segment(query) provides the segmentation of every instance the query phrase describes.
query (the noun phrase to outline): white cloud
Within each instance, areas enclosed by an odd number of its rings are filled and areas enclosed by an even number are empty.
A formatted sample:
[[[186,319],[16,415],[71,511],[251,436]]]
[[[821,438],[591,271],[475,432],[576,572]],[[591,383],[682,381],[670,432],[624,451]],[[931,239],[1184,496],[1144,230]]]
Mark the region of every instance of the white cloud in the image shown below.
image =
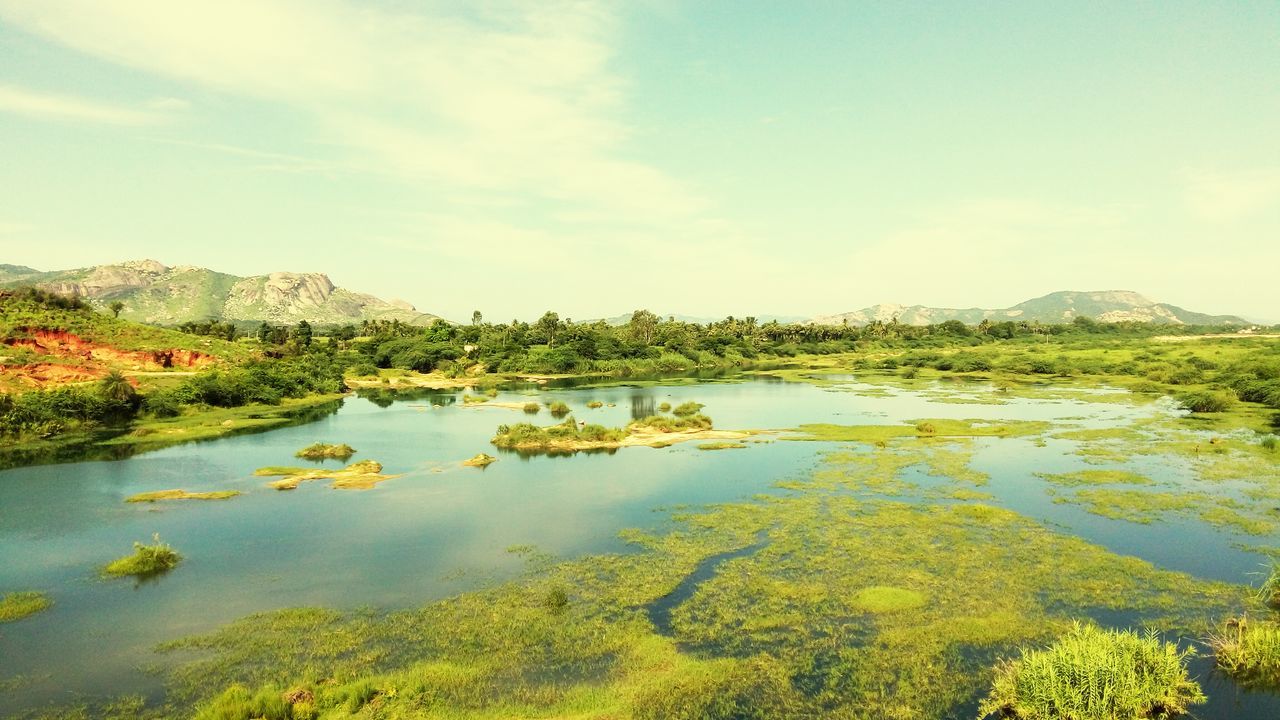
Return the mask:
[[[310,116],[323,141],[345,147],[352,156],[429,187],[432,195],[466,188],[494,194],[512,193],[581,205],[583,210],[624,214],[630,222],[672,223],[706,207],[697,193],[652,165],[625,158],[623,147],[631,131],[622,119],[625,84],[610,68],[617,23],[610,5],[592,0],[552,2],[421,5],[397,12],[339,0],[232,0],[174,3],[167,0],[44,0],[40,3],[0,0],[0,18],[77,50],[159,75],[178,78],[230,93],[284,104]]]
[[[163,120],[163,116],[156,113],[92,101],[72,96],[43,93],[11,85],[0,85],[0,110],[38,118],[65,121],[97,123],[126,126],[135,126],[153,124]]]
[[[1207,171],[1188,171],[1184,173],[1186,188],[1186,202],[1192,213],[1201,220],[1213,222],[1228,222],[1247,218],[1271,208],[1280,207],[1280,168],[1270,167],[1231,172]]]

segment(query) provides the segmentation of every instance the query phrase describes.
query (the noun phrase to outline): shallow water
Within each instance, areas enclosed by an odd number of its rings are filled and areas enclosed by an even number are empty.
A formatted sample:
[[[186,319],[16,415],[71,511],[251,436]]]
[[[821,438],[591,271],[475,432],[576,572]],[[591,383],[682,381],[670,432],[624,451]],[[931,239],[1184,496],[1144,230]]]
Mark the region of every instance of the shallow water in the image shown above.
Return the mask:
[[[0,629],[0,713],[109,693],[160,691],[141,667],[156,660],[154,644],[214,628],[252,612],[302,605],[392,608],[410,607],[519,573],[523,562],[509,547],[530,544],[560,557],[628,550],[616,535],[622,527],[662,528],[668,509],[745,499],[810,470],[835,443],[774,440],[741,450],[699,451],[694,443],[553,458],[494,451],[488,441],[499,423],[554,421],[545,411],[532,418],[518,410],[461,403],[461,392],[416,392],[391,402],[350,397],[337,412],[305,425],[156,451],[122,460],[46,465],[0,471],[0,591],[45,590],[56,603],[51,610]],[[627,387],[509,388],[495,402],[566,401],[580,420],[613,426],[653,412],[660,402],[701,401],[719,429],[784,429],[807,423],[895,423],[924,417],[1045,420],[1102,428],[1172,409],[1152,404],[1091,403],[1078,399],[1002,399],[1003,404],[956,404],[939,398],[990,398],[989,386],[944,383],[918,390],[849,384],[827,389],[765,376],[729,382]],[[991,475],[988,491],[1004,506],[1120,552],[1205,578],[1248,583],[1265,558],[1234,545],[1276,543],[1184,518],[1141,525],[1089,515],[1077,506],[1054,504],[1035,472],[1065,472],[1087,468],[1067,440],[983,439],[975,441],[974,467]],[[265,465],[305,465],[293,452],[315,441],[348,443],[359,450],[354,460],[374,459],[398,477],[368,491],[339,491],[318,480],[286,493],[270,490],[252,471]],[[148,583],[99,579],[96,569],[155,532],[187,557],[178,570]],[[189,490],[239,489],[246,494],[230,500],[124,504],[134,493],[180,487]],[[1276,695],[1250,694],[1230,713],[1217,704],[1197,710],[1198,717],[1276,718]],[[1145,458],[1134,467],[1158,480],[1183,481],[1186,468]],[[463,467],[458,462],[480,452],[496,454],[501,460],[483,469]],[[1235,686],[1219,678],[1219,696],[1237,702]],[[925,485],[940,480],[912,471],[907,478]],[[594,399],[607,407],[586,409]]]

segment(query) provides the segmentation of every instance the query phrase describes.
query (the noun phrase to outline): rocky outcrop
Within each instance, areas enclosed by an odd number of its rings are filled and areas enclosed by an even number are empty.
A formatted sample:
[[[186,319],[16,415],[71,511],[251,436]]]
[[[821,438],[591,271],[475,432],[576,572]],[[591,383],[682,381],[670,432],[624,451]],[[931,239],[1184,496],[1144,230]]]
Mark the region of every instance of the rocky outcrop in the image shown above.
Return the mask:
[[[357,324],[364,320],[393,320],[425,326],[440,318],[420,311],[402,300],[389,301],[336,287],[326,274],[277,272],[262,276],[240,277],[192,266],[169,267],[152,259],[63,271],[41,272],[16,266],[0,277],[0,288],[33,283],[42,289],[83,298],[102,310],[119,301],[124,307],[119,317],[130,320],[171,325],[189,321],[217,321],[295,323],[304,320],[316,325]]]

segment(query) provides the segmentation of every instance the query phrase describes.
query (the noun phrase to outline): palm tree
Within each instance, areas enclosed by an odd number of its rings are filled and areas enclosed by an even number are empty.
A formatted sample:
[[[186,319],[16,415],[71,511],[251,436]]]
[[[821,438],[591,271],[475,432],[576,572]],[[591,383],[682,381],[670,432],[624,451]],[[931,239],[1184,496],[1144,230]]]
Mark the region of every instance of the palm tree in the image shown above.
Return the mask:
[[[98,388],[100,394],[104,399],[122,404],[131,402],[136,394],[134,387],[120,371],[113,371],[99,381]]]

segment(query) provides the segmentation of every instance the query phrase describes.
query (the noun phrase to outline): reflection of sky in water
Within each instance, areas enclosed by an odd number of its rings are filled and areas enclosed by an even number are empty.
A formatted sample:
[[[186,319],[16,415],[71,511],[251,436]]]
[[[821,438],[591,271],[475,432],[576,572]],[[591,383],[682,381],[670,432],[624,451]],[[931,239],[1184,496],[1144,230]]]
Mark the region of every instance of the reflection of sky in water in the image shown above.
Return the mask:
[[[0,628],[0,680],[20,674],[51,675],[0,700],[0,712],[78,692],[101,693],[148,687],[134,667],[154,659],[149,650],[156,642],[206,630],[255,611],[298,605],[408,607],[520,571],[520,561],[504,549],[529,543],[561,557],[625,549],[615,536],[624,527],[661,527],[667,515],[653,509],[678,504],[700,505],[746,498],[781,479],[805,473],[831,444],[779,441],[731,451],[701,452],[692,444],[555,458],[500,453],[500,461],[483,470],[460,467],[458,461],[493,448],[487,443],[498,423],[555,422],[545,410],[534,417],[506,408],[438,403],[462,395],[436,394],[380,406],[363,399],[348,399],[340,412],[307,425],[167,449],[121,461],[52,465],[0,471],[0,590],[42,589],[57,602],[47,613]],[[941,390],[991,398],[990,386],[949,384],[918,392],[861,386],[827,389],[764,378],[740,383],[505,392],[493,402],[566,401],[577,419],[613,427],[656,411],[659,403],[703,402],[719,428],[779,429],[807,423],[867,424],[899,422],[923,417],[1058,420],[1068,418],[1081,427],[1107,426],[1154,412],[1150,406],[1090,404],[1074,399],[1002,398],[1004,404],[935,403]],[[1064,472],[1085,467],[1066,441],[978,440],[975,466],[993,476],[987,488],[1004,505],[1125,553],[1207,577],[1242,581],[1260,559],[1230,546],[1241,538],[1182,518],[1142,526],[1090,516],[1075,506],[1054,504],[1033,472]],[[355,459],[377,459],[399,477],[367,492],[331,490],[323,480],[286,492],[270,491],[252,470],[265,465],[307,464],[291,456],[314,441],[345,442],[360,450]],[[157,532],[188,557],[177,571],[145,586],[96,580],[94,569]],[[247,494],[229,501],[126,505],[122,499],[135,493],[177,487],[191,490],[240,489]],[[1161,480],[1187,477],[1186,472],[1143,457],[1137,469]]]

